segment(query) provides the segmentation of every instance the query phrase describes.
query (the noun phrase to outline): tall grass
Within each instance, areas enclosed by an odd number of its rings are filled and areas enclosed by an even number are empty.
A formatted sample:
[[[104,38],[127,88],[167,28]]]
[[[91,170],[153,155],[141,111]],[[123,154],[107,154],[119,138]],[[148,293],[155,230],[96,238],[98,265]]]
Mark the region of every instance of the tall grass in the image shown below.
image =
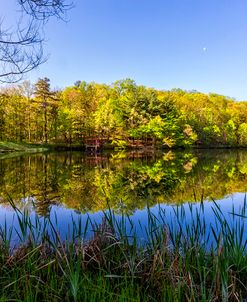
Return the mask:
[[[110,210],[104,213],[101,223],[97,225],[89,217],[84,224],[80,219],[76,221],[72,219],[72,223],[66,239],[62,240],[58,229],[56,220],[42,219],[37,216],[31,218],[27,212],[21,212],[13,205],[18,224],[10,227],[4,222],[0,230],[0,301],[245,301],[247,297],[247,237],[245,233],[247,225],[246,208],[246,198],[240,210],[233,208],[226,216],[216,202],[212,204],[213,223],[207,223],[203,203],[196,207],[177,206],[173,208],[172,220],[168,216],[166,210],[160,207],[157,215],[147,208],[148,224],[143,226],[140,220],[139,227],[142,231],[144,240],[140,240],[140,234],[131,218],[126,216],[117,216]],[[88,235],[93,229],[93,236]]]

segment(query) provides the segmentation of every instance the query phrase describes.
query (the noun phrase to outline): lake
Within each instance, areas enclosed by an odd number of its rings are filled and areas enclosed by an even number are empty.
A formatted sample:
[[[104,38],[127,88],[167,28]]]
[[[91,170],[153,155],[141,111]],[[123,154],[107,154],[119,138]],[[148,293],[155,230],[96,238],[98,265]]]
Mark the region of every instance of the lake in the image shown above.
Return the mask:
[[[133,152],[120,152],[97,154],[86,154],[79,152],[60,153],[26,154],[19,155],[11,154],[0,156],[0,224],[13,225],[17,224],[17,219],[13,211],[12,204],[22,211],[27,210],[31,218],[37,215],[42,219],[49,218],[56,223],[63,237],[66,238],[68,231],[68,226],[79,219],[84,223],[88,217],[97,223],[101,223],[103,211],[113,210],[118,215],[129,215],[134,222],[138,235],[148,223],[148,217],[147,208],[158,216],[161,209],[166,212],[167,217],[166,224],[174,220],[174,213],[179,210],[181,204],[186,214],[186,221],[192,221],[196,211],[203,205],[203,213],[208,224],[215,224],[211,208],[215,200],[229,220],[234,207],[237,211],[244,203],[247,186],[247,150],[235,150],[211,149],[213,150],[169,151],[153,153]],[[128,225],[129,231],[132,226]]]

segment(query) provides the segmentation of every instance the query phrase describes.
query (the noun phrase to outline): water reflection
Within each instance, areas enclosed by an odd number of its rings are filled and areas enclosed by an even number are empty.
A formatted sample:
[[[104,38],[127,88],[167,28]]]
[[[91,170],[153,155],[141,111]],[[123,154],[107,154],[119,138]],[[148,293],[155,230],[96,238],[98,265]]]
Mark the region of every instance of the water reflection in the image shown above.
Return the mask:
[[[33,208],[40,216],[48,216],[54,205],[73,209],[79,212],[96,212],[110,208],[119,213],[121,212],[132,214],[138,209],[142,209],[147,206],[152,206],[158,203],[174,204],[187,202],[204,200],[208,198],[221,199],[232,193],[241,192],[247,192],[247,152],[243,150],[227,151],[223,150],[207,151],[199,150],[192,152],[179,152],[151,153],[147,154],[141,153],[120,153],[97,155],[87,155],[75,152],[67,153],[50,153],[34,155],[25,155],[0,159],[0,201],[3,207],[9,207],[9,197],[20,208],[26,207]]]

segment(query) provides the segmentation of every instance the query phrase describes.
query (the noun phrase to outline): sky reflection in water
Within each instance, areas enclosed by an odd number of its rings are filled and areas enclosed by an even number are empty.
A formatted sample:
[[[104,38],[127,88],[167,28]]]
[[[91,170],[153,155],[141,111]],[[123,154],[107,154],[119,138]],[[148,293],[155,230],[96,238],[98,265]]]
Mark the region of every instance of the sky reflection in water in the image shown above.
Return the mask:
[[[36,212],[40,217],[50,217],[52,222],[56,222],[60,234],[65,239],[71,226],[71,221],[81,219],[83,226],[88,216],[96,223],[100,224],[102,220],[102,210],[106,211],[110,207],[117,215],[127,214],[131,217],[140,240],[145,240],[148,218],[147,205],[158,219],[161,212],[165,211],[165,221],[168,225],[172,222],[175,226],[174,209],[183,203],[183,210],[186,216],[185,223],[191,224],[196,211],[200,208],[200,201],[204,200],[203,214],[209,227],[215,224],[215,216],[212,211],[212,199],[216,200],[229,223],[233,217],[231,214],[233,205],[236,211],[243,205],[247,188],[247,151],[219,151],[215,152],[211,151],[183,152],[167,152],[158,154],[124,153],[88,156],[78,153],[55,153],[24,156],[0,160],[0,199],[1,203],[0,214],[1,226],[6,221],[7,225],[16,225],[16,220],[8,202],[9,196],[16,206],[22,210],[27,208],[33,218]],[[129,233],[131,229],[130,224],[126,221],[126,227]],[[161,218],[158,223],[164,223]]]

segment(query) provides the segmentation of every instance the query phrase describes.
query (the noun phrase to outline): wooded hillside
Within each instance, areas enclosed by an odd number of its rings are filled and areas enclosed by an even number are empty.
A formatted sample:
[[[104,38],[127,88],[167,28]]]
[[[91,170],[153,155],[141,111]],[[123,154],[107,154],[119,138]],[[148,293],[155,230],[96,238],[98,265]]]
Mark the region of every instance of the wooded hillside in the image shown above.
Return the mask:
[[[206,146],[247,146],[247,102],[238,102],[227,97],[215,94],[205,94],[195,91],[190,92],[176,89],[170,91],[158,90],[137,85],[133,80],[128,79],[115,82],[111,85],[81,82],[76,82],[74,86],[68,87],[60,91],[51,91],[49,78],[40,79],[34,86],[28,82],[8,88],[2,88],[0,92],[0,140],[7,141],[38,143],[62,143],[68,145],[74,144],[83,145],[88,138],[97,138],[101,139],[110,146],[123,148],[129,146],[135,147],[149,145],[172,147],[185,147],[193,145]]]

